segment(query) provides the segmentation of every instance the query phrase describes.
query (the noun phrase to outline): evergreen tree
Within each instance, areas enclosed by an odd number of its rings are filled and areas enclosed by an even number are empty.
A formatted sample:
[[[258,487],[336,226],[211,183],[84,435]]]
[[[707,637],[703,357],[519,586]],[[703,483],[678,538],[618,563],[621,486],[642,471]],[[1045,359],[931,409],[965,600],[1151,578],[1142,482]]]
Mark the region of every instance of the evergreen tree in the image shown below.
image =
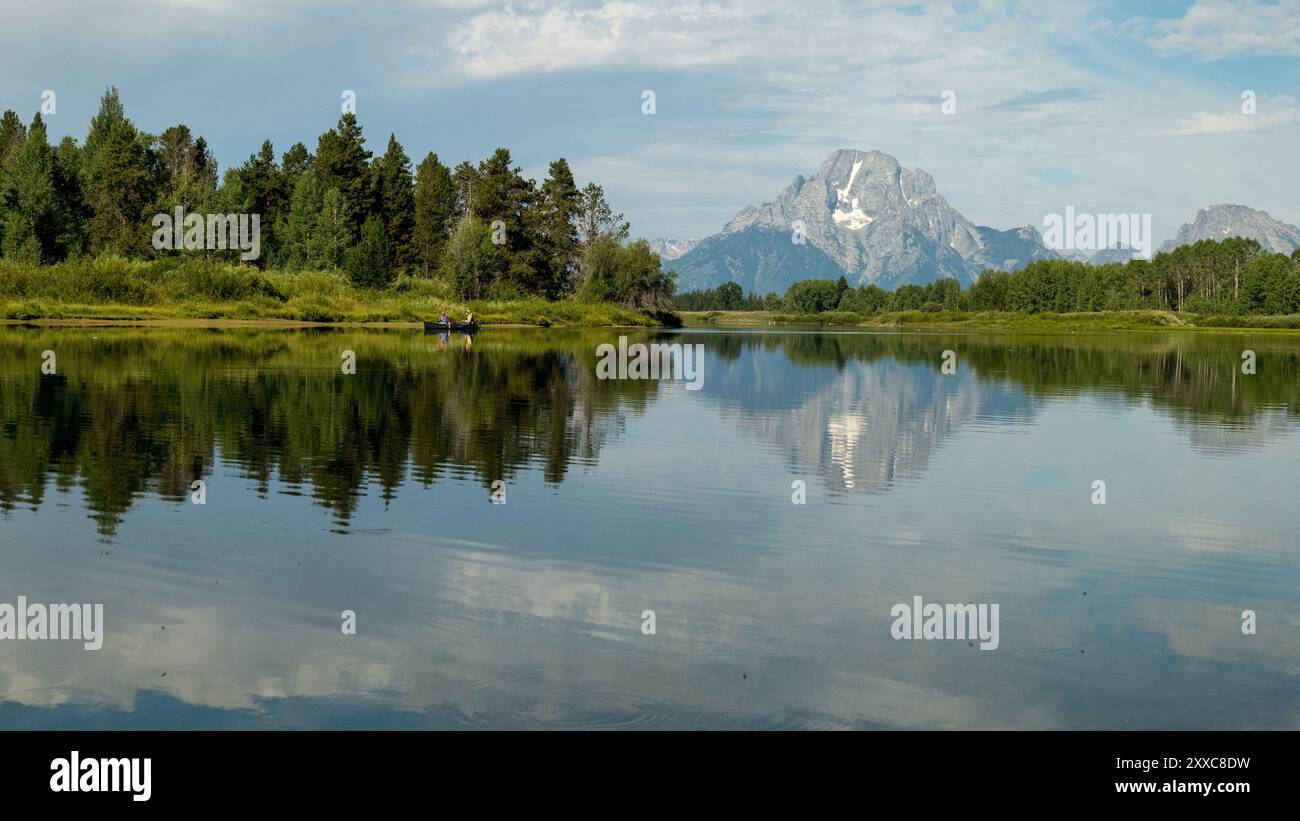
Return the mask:
[[[545,255],[538,241],[535,222],[528,213],[536,205],[537,191],[534,182],[522,176],[522,169],[512,166],[510,151],[499,147],[491,157],[480,165],[474,192],[472,215],[491,229],[494,244],[505,251],[506,270],[496,280],[495,285],[502,295],[545,292]]]
[[[272,224],[273,235],[277,238],[276,246],[268,257],[269,265],[295,270],[302,270],[306,264],[306,241],[320,207],[319,188],[314,186],[315,176],[311,171],[313,157],[300,141],[283,154],[280,167],[280,188],[283,199]],[[304,179],[309,177],[313,180],[314,208],[309,215],[299,214],[295,216],[295,198],[299,187]],[[307,222],[302,221],[304,216],[308,218]]]
[[[630,227],[621,213],[615,214],[605,199],[603,187],[594,183],[590,183],[581,190],[577,222],[578,236],[580,253],[584,253],[591,244],[601,237],[611,237],[621,243],[629,237]]]
[[[4,230],[8,218],[7,201],[9,197],[8,167],[13,158],[22,147],[26,139],[26,127],[14,111],[6,110],[0,120],[0,247],[3,247]]]
[[[299,175],[292,196],[286,222],[281,233],[282,242],[279,260],[281,265],[292,271],[302,270],[308,265],[313,234],[316,228],[318,216],[322,210],[322,199],[315,175],[304,173]]]
[[[581,203],[581,196],[566,160],[562,158],[550,164],[548,176],[541,186],[539,206],[536,210],[538,224],[537,231],[543,248],[545,268],[543,279],[544,293],[551,298],[557,298],[574,287],[578,269],[578,235],[576,221]]]
[[[155,203],[157,211],[170,211],[177,206],[183,207],[187,213],[198,212],[216,189],[216,164],[203,138],[194,139],[188,127],[184,125],[176,125],[167,129],[154,140],[157,157],[159,199]]]
[[[415,182],[413,251],[423,274],[428,277],[438,265],[447,242],[456,206],[454,185],[450,170],[440,162],[436,154],[431,153],[418,165]]]
[[[352,244],[351,231],[352,218],[345,200],[337,188],[331,188],[326,191],[322,197],[320,210],[307,244],[307,261],[309,266],[315,268],[340,268],[345,250]]]
[[[453,186],[455,194],[454,221],[457,223],[466,216],[472,214],[475,192],[479,179],[479,169],[468,161],[462,161],[453,172]]]
[[[344,267],[354,284],[363,287],[381,287],[390,283],[394,277],[392,250],[384,224],[380,217],[372,215],[364,223],[359,242],[347,250],[344,261]]]
[[[56,259],[64,259],[78,256],[85,250],[87,210],[81,183],[81,151],[72,137],[65,136],[54,153],[54,173],[56,196],[58,202],[55,233]]]
[[[410,160],[394,136],[390,134],[387,150],[379,162],[379,198],[380,212],[392,253],[393,264],[397,270],[407,270],[414,266],[417,260],[415,245],[415,199]]]
[[[313,160],[312,156],[303,143],[297,142],[289,150],[284,153],[281,164],[283,173],[288,177],[292,178],[295,186],[299,175],[311,171]]]
[[[592,250],[601,239],[608,239],[619,245],[628,238],[630,227],[621,213],[615,213],[605,200],[603,188],[595,183],[590,183],[581,190],[576,221],[581,284],[578,288],[592,294],[592,289],[586,287],[594,274],[604,276],[605,271],[596,271],[590,258]],[[599,292],[613,287],[599,284],[593,290]]]
[[[97,166],[99,153],[107,143],[112,133],[123,126],[129,126],[133,132],[134,128],[127,119],[116,88],[110,86],[101,99],[101,103],[98,113],[92,118],[89,131],[82,147],[83,155],[83,172],[87,177],[86,182]]]
[[[3,166],[6,161],[21,148],[26,138],[26,128],[17,114],[11,110],[6,110],[0,120],[0,166]]]
[[[100,111],[93,120],[83,153],[81,167],[87,203],[91,211],[87,234],[91,252],[97,254],[108,251],[127,254],[144,250],[149,232],[145,211],[153,199],[156,164],[150,152],[151,139],[139,133],[131,122],[125,118],[115,89],[110,89],[103,98]]]
[[[253,155],[229,176],[230,195],[226,201],[226,213],[258,214],[261,235],[260,240],[262,254],[257,263],[265,266],[268,260],[279,257],[279,238],[276,232],[277,227],[285,222],[288,198],[282,173],[276,161],[272,143],[268,140],[263,143],[258,153]]]
[[[364,148],[364,138],[354,113],[344,113],[336,127],[320,136],[314,162],[313,169],[322,190],[338,189],[346,205],[349,216],[349,242],[359,236],[359,230],[366,217],[375,212],[374,183],[370,162],[372,154]]]
[[[5,258],[36,264],[54,261],[57,255],[58,203],[53,152],[48,142],[47,132],[41,116],[37,112],[22,146],[8,163],[6,218],[3,243],[3,254]]]

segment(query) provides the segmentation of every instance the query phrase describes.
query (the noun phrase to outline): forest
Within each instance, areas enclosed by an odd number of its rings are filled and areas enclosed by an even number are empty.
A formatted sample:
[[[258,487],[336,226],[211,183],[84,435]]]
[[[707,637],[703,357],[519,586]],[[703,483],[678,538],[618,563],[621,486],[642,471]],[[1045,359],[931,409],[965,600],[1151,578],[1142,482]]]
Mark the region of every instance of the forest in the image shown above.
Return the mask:
[[[667,308],[674,281],[644,240],[629,241],[629,225],[607,202],[601,185],[578,186],[565,158],[554,160],[541,184],[525,177],[504,147],[476,165],[466,159],[451,167],[431,151],[415,166],[393,134],[380,156],[369,150],[355,114],[344,113],[336,126],[318,137],[314,152],[300,141],[278,156],[270,141],[219,177],[217,161],[205,140],[180,123],[153,135],[138,128],[126,115],[116,88],[109,88],[81,144],[70,136],[53,146],[39,112],[27,126],[12,110],[0,117],[0,297],[103,300],[148,305],[156,281],[174,279],[206,297],[285,296],[277,281],[230,271],[240,261],[238,249],[174,250],[152,243],[154,215],[183,211],[192,214],[260,215],[260,255],[250,263],[260,272],[338,272],[357,289],[386,289],[413,279],[442,282],[447,293],[461,300],[572,299],[651,311]],[[223,277],[244,285],[227,289],[208,281]],[[44,266],[65,266],[53,276],[43,276]],[[97,287],[96,279],[114,279],[112,286]]]
[[[1037,260],[1016,271],[985,270],[967,289],[951,277],[926,285],[904,285],[891,292],[871,283],[852,288],[846,280],[805,280],[794,283],[783,296],[744,294],[736,283],[726,283],[714,289],[677,295],[673,303],[681,310],[712,311],[781,311],[804,314],[843,311],[865,316],[898,311],[1005,311],[1031,313],[1079,313],[1148,309],[1222,315],[1288,315],[1300,313],[1300,249],[1288,255],[1265,252],[1254,239],[1232,237],[1219,241],[1204,240],[1155,254],[1152,258],[1096,265],[1068,259]]]

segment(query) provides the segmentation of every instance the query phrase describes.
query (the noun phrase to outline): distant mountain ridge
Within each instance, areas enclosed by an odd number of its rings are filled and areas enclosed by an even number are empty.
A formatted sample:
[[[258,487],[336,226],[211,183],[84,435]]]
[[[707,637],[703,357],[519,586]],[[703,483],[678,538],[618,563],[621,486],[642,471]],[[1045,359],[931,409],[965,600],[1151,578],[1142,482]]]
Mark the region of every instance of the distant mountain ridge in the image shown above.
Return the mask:
[[[1072,259],[1099,264],[1128,261],[1135,254],[1120,246],[1096,251],[1056,251],[1047,247],[1035,225],[1006,230],[974,225],[946,202],[927,171],[902,168],[894,157],[879,151],[841,149],[831,153],[811,179],[799,175],[771,202],[743,208],[716,234],[697,240],[655,239],[650,244],[678,273],[677,292],[708,289],[734,280],[747,292],[783,294],[794,281],[844,276],[851,285],[876,284],[890,290],[905,284],[926,284],[950,276],[968,287],[984,269],[1016,270],[1037,259]],[[1289,254],[1300,245],[1300,229],[1247,206],[1224,204],[1202,209],[1158,250],[1165,251],[1201,240],[1240,236],[1256,239],[1266,251]]]
[[[1220,204],[1199,210],[1194,220],[1181,226],[1174,239],[1165,242],[1159,250],[1167,251],[1182,245],[1189,245],[1205,239],[1221,240],[1231,236],[1255,239],[1266,252],[1289,254],[1300,246],[1300,228],[1275,219],[1266,212],[1240,205]]]
[[[698,240],[688,239],[674,239],[659,238],[648,240],[649,247],[665,261],[674,260],[689,252],[698,244]]]
[[[710,288],[734,280],[747,290],[783,292],[793,282],[811,277],[844,276],[854,285],[874,283],[890,289],[909,283],[925,284],[947,276],[969,285],[983,268],[1020,268],[1033,259],[1055,258],[1032,225],[1006,231],[974,225],[946,202],[927,171],[902,168],[894,157],[881,152],[843,149],[833,152],[811,179],[799,175],[771,202],[742,209],[719,233],[704,239],[674,261],[680,291]]]

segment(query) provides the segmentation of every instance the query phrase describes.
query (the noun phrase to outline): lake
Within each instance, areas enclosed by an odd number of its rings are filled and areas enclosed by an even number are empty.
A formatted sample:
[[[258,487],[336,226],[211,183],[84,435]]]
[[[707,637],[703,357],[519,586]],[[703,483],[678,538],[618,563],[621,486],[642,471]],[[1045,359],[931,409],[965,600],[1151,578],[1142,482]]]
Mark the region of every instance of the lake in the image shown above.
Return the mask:
[[[0,603],[102,603],[103,648],[88,651],[80,641],[0,640],[0,728],[954,728],[1193,729],[1300,728],[1300,338],[1265,334],[962,335],[745,330],[488,329],[471,340],[390,329],[277,330],[0,327]],[[598,347],[628,340],[703,345],[699,389],[678,380],[598,379]],[[900,638],[896,607],[919,602],[998,607],[996,648],[977,637]],[[1255,352],[1256,373],[1242,374],[1244,349]]]

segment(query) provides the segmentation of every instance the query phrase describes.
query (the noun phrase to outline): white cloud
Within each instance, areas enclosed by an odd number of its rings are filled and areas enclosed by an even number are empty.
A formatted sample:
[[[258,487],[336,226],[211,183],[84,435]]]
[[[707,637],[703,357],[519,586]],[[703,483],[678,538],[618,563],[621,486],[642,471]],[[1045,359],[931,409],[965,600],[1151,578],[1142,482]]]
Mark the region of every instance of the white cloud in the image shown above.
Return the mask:
[[[938,103],[930,103],[917,101],[899,103],[896,109],[899,116],[906,117],[924,117],[933,116],[939,109]]]
[[[1210,134],[1239,133],[1255,132],[1294,125],[1300,122],[1300,112],[1293,97],[1277,96],[1261,99],[1255,114],[1248,115],[1241,113],[1216,114],[1203,111],[1197,112],[1190,117],[1178,120],[1174,128],[1162,133],[1171,136],[1192,136]]]
[[[104,86],[118,85],[136,122],[153,129],[184,120],[213,141],[223,162],[247,156],[264,137],[307,141],[334,121],[340,88],[359,90],[366,127],[467,159],[508,144],[527,167],[561,155],[605,184],[638,233],[700,237],[746,206],[772,198],[796,173],[811,173],[834,147],[877,148],[932,173],[950,202],[977,223],[1005,227],[1026,224],[1037,202],[1123,199],[1176,223],[1186,218],[1187,201],[1220,202],[1226,180],[1254,179],[1250,202],[1284,203],[1295,186],[1294,107],[1261,98],[1256,117],[1233,116],[1239,91],[1187,69],[1188,61],[1224,53],[1294,53],[1298,0],[1271,5],[1243,0],[1200,3],[1177,19],[1106,19],[1099,0],[998,0],[969,4],[809,0],[400,0],[379,15],[361,0],[124,0],[113,7],[37,0],[6,7],[22,38],[0,49],[0,108],[32,109],[42,88],[59,90],[61,118],[53,126],[79,138]],[[1213,140],[1179,139],[1190,134],[1250,134],[1253,156],[1222,159]],[[1292,69],[1272,60],[1241,85],[1270,93],[1285,89]],[[640,92],[655,89],[659,114],[642,118]],[[956,91],[957,116],[943,116],[939,106],[944,89]],[[1131,49],[1129,39],[1153,41],[1150,48]]]
[[[746,51],[734,24],[749,13],[736,4],[712,3],[632,3],[625,0],[610,0],[591,9],[535,3],[496,9],[475,15],[456,28],[446,40],[462,73],[473,78],[498,78],[532,72],[623,65],[650,65],[678,69],[734,61]]]
[[[1154,22],[1155,33],[1146,42],[1163,55],[1190,54],[1207,61],[1236,57],[1251,57],[1265,55],[1300,55],[1300,0],[1279,0],[1270,4],[1253,0],[1201,0],[1191,6],[1181,19]]]

